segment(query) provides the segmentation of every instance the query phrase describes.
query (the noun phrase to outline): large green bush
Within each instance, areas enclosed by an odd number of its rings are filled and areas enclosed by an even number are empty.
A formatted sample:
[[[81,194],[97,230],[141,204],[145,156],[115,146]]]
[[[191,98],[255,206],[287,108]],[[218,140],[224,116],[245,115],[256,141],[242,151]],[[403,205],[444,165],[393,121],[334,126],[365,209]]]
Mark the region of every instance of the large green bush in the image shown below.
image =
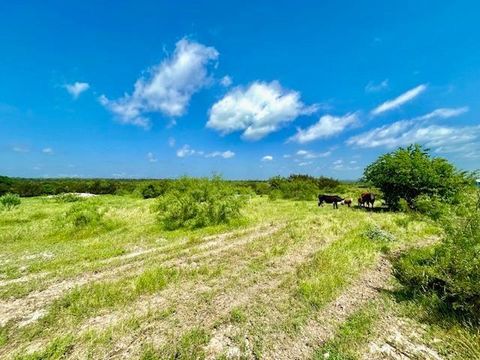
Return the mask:
[[[281,198],[285,199],[302,200],[315,200],[317,197],[320,191],[332,192],[339,188],[340,183],[336,180],[324,177],[317,178],[307,175],[299,175],[293,174],[287,178],[278,176],[274,177],[269,180],[270,190],[269,196],[273,200]]]
[[[158,215],[159,220],[166,229],[171,230],[182,228],[197,228],[211,225],[224,224],[228,223],[240,217],[240,211],[245,199],[233,185],[224,181],[218,177],[199,179],[183,178],[174,183],[171,187],[163,196],[159,197],[154,208]]]
[[[428,151],[419,145],[412,145],[406,148],[400,148],[395,151],[381,156],[364,170],[364,178],[382,191],[386,202],[391,208],[398,209],[401,199],[405,200],[410,208],[415,208],[415,199],[421,195],[434,196],[444,202],[451,203],[456,202],[458,195],[471,181],[465,173],[458,170],[444,158],[434,158],[430,156]]]
[[[20,205],[21,201],[19,196],[15,194],[8,193],[6,194],[1,196],[0,199],[0,203],[5,210],[11,210],[16,207]]]
[[[414,250],[400,257],[394,264],[395,273],[398,279],[410,290],[414,293],[433,294],[439,299],[440,303],[449,308],[467,315],[480,323],[480,193],[479,202],[476,207],[449,208],[440,214],[433,212],[433,217],[442,224],[446,234],[445,239],[438,245],[432,248]],[[470,206],[473,201],[471,197]]]

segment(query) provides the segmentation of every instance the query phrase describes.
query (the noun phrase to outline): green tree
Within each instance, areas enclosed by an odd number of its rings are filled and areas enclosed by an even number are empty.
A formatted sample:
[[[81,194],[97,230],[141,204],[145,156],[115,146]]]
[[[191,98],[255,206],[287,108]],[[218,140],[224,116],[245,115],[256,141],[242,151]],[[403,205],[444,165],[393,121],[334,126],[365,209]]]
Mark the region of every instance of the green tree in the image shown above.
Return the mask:
[[[400,199],[404,199],[411,208],[415,208],[415,199],[420,195],[434,196],[444,202],[452,203],[456,201],[458,195],[471,181],[465,172],[459,171],[445,159],[431,157],[428,149],[417,144],[404,148],[400,148],[393,152],[382,155],[364,170],[364,178],[382,191],[387,204],[392,208],[398,208]]]

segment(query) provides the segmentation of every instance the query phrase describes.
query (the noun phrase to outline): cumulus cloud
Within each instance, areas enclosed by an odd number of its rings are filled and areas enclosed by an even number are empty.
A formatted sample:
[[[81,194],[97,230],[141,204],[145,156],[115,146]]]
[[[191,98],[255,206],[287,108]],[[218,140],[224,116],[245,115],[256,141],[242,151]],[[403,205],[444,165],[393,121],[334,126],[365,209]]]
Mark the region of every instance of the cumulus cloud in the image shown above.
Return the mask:
[[[389,84],[389,82],[387,78],[379,83],[376,83],[371,81],[367,84],[365,88],[365,92],[370,93],[378,92],[384,90],[388,88]]]
[[[211,80],[209,73],[209,65],[218,59],[219,54],[215,48],[206,46],[186,39],[182,39],[176,43],[176,47],[172,56],[150,69],[145,76],[138,79],[135,84],[133,93],[124,95],[121,99],[111,100],[103,94],[99,100],[104,106],[117,116],[120,122],[131,124],[146,128],[150,127],[150,120],[146,114],[156,112],[172,118],[184,115],[188,107],[192,95],[209,84]]]
[[[443,119],[458,116],[468,111],[468,107],[454,109],[442,108],[425,115],[408,120],[401,120],[388,125],[383,126],[355,136],[347,140],[347,144],[365,148],[383,147],[390,148],[394,148],[400,146],[405,146],[412,143],[420,143],[434,149],[438,152],[453,152],[457,149],[463,146],[471,147],[480,140],[480,126],[470,126],[460,127],[446,126],[435,124],[429,124],[429,120],[435,119]]]
[[[227,159],[231,158],[235,156],[235,153],[229,150],[221,152],[222,151],[216,151],[206,154],[205,157],[208,158],[223,157],[221,158]]]
[[[42,153],[49,155],[53,155],[54,153],[53,149],[49,147],[45,148],[43,148],[42,151]]]
[[[355,113],[351,113],[341,116],[323,115],[317,123],[305,129],[297,129],[297,133],[287,141],[293,141],[302,144],[310,142],[318,139],[331,137],[340,133],[348,127],[352,126],[358,122],[358,115]]]
[[[301,115],[314,113],[316,106],[305,106],[300,99],[300,93],[290,90],[282,88],[279,82],[275,81],[269,83],[256,81],[247,87],[237,87],[228,92],[224,97],[212,106],[209,113],[209,119],[206,126],[223,134],[227,134],[238,131],[243,131],[242,138],[249,140],[258,140],[273,132],[278,131],[281,127],[294,120]]]
[[[158,161],[158,160],[154,154],[155,153],[149,152],[147,154],[147,159],[149,162],[154,163]]]
[[[68,93],[75,99],[77,99],[83,92],[87,91],[90,87],[89,83],[83,82],[76,82],[72,84],[67,84],[64,86]]]
[[[265,155],[267,156],[263,156],[261,159],[261,161],[265,162],[268,161],[273,161],[273,156],[269,155]]]
[[[371,115],[378,115],[391,110],[395,109],[408,102],[412,100],[419,95],[425,91],[427,87],[424,83],[420,85],[407,91],[396,98],[385,102],[371,111]]]

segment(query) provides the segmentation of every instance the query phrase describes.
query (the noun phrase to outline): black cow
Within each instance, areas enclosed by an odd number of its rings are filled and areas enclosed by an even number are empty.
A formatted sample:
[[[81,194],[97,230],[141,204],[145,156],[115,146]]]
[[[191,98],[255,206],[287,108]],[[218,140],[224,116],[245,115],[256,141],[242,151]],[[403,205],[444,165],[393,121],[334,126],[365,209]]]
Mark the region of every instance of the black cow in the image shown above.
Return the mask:
[[[362,193],[359,199],[358,198],[359,206],[362,206],[370,208],[370,207],[373,208],[375,200],[375,195],[372,193]]]
[[[338,203],[343,201],[344,199],[337,195],[326,195],[322,194],[318,196],[318,206],[322,206],[324,202],[328,204],[333,204],[333,208],[339,209],[338,208]]]

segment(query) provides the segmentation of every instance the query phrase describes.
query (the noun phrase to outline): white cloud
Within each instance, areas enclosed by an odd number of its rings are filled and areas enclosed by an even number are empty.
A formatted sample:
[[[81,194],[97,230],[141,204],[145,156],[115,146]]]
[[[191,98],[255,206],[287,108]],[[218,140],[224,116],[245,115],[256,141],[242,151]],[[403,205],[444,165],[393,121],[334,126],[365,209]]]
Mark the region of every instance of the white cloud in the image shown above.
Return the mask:
[[[402,120],[369,131],[355,136],[347,140],[347,144],[364,148],[385,147],[390,149],[400,146],[405,146],[414,143],[420,143],[434,149],[438,152],[454,152],[463,146],[471,148],[480,141],[480,126],[468,126],[462,127],[444,126],[433,124],[427,124],[428,120],[436,119],[443,119],[460,115],[468,111],[468,108],[461,108],[453,109],[441,108],[430,113],[410,120]]]
[[[265,162],[266,161],[273,161],[273,156],[269,155],[265,155],[267,156],[263,156],[261,160],[261,161]]]
[[[300,150],[295,154],[302,157],[305,159],[311,159],[327,157],[330,155],[331,155],[331,151],[328,151],[320,153],[316,153],[311,151],[305,150]]]
[[[433,111],[425,115],[424,115],[414,119],[419,120],[428,120],[436,118],[444,119],[458,116],[463,114],[469,111],[469,107],[462,107],[460,108],[440,108]]]
[[[426,90],[427,86],[424,84],[420,85],[407,91],[396,98],[385,102],[371,111],[371,115],[378,115],[382,113],[386,112],[399,107],[404,104],[412,100]]]
[[[49,147],[42,149],[42,153],[49,155],[53,155],[54,153],[53,149]]]
[[[67,84],[64,86],[68,93],[75,99],[77,99],[83,92],[87,91],[90,87],[89,83],[83,82],[76,82],[72,84]]]
[[[227,87],[231,86],[233,82],[231,77],[227,75],[223,77],[220,81],[221,85],[225,87]]]
[[[198,152],[192,149],[191,149],[189,145],[184,145],[182,148],[178,149],[176,153],[177,157],[181,157],[181,158],[189,156],[191,156],[197,153]]]
[[[100,96],[100,101],[103,105],[117,116],[120,122],[136,125],[146,128],[150,127],[150,120],[145,114],[157,112],[173,118],[185,115],[192,95],[209,84],[211,80],[209,73],[209,65],[218,58],[217,49],[184,39],[177,42],[175,50],[171,57],[150,69],[147,76],[139,78],[134,85],[134,90],[131,95],[127,94],[116,100],[110,100],[104,95]]]
[[[316,110],[316,106],[305,106],[300,99],[300,93],[282,88],[279,82],[275,81],[268,83],[256,81],[246,88],[241,87],[237,87],[228,92],[223,98],[212,106],[209,113],[209,119],[207,123],[207,127],[214,129],[223,134],[227,134],[238,131],[243,131],[242,138],[249,140],[258,140],[273,132],[277,131],[286,124],[294,120],[299,116],[305,114],[311,114]]]
[[[229,150],[223,151],[215,151],[205,154],[205,152],[200,150],[196,150],[192,149],[188,144],[177,150],[176,155],[177,153],[177,157],[182,157],[180,158],[197,155],[198,156],[203,156],[206,158],[210,158],[221,157],[225,159],[227,159],[231,158],[235,156],[235,153]]]
[[[25,153],[29,152],[29,149],[25,147],[21,146],[13,146],[12,149],[14,152],[21,153]]]
[[[305,166],[310,165],[314,162],[310,161],[304,161],[306,162],[302,162],[298,163],[298,166]]]
[[[365,91],[369,93],[378,92],[388,88],[389,84],[389,82],[387,78],[379,83],[375,83],[371,81],[366,85],[365,90]]]
[[[350,113],[340,117],[329,115],[323,115],[317,123],[305,129],[297,129],[297,133],[288,140],[303,144],[309,142],[322,138],[327,138],[340,133],[348,127],[352,126],[358,122],[358,115],[355,113]]]
[[[223,152],[219,151],[215,151],[207,154],[204,156],[207,158],[222,157],[226,159],[231,158],[235,156],[235,153],[229,150]]]
[[[147,159],[149,162],[154,163],[158,161],[158,160],[152,152],[148,152],[150,153],[147,153]]]
[[[176,143],[176,142],[175,138],[171,137],[168,139],[168,143],[169,147],[174,147]]]

